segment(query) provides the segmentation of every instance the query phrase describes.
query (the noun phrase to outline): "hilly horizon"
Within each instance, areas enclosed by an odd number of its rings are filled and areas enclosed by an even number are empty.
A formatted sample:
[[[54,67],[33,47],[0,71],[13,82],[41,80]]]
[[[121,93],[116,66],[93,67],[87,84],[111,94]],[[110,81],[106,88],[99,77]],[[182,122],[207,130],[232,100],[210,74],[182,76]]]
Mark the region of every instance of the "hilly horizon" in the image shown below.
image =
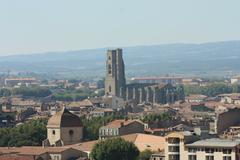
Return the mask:
[[[143,46],[123,47],[123,55],[125,63],[125,70],[127,77],[138,76],[151,76],[174,75],[214,76],[223,76],[235,74],[239,74],[240,72],[239,62],[240,58],[240,41],[226,41],[224,42],[214,42],[198,44],[183,43]],[[47,75],[51,77],[68,78],[97,77],[104,77],[105,73],[105,62],[106,50],[109,48],[100,48],[98,49],[93,49],[72,51],[54,52],[35,54],[18,55],[6,56],[2,56],[0,60],[0,72],[5,74],[8,70],[12,73],[23,72],[34,72],[34,73]]]

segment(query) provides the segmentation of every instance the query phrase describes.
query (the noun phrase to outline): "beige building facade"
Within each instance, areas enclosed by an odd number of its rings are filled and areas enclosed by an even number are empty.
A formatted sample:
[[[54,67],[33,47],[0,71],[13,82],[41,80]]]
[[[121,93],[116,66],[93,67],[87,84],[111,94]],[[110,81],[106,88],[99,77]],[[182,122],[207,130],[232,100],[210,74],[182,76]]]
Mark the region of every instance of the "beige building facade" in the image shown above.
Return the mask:
[[[181,132],[175,132],[166,136],[165,143],[165,160],[240,160],[240,140],[213,138],[209,139],[201,140],[196,136],[192,134]]]
[[[62,109],[62,110],[58,112],[53,116],[49,119],[47,126],[47,138],[44,142],[43,140],[43,146],[63,146],[81,142],[83,135],[83,127],[80,118],[76,115],[75,115],[70,112],[65,108]]]
[[[116,120],[104,126],[99,129],[99,139],[103,139],[108,138],[119,136],[136,133],[143,133],[144,131],[145,125],[141,121],[135,120]]]

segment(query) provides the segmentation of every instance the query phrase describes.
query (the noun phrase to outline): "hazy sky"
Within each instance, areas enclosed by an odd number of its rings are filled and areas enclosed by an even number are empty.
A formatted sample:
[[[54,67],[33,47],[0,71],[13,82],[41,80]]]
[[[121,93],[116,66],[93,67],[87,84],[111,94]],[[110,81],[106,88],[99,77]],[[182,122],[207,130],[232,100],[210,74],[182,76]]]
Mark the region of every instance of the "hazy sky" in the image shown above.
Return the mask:
[[[198,43],[212,41],[240,40],[240,0],[0,0],[0,55],[28,53],[51,51],[72,50],[103,47],[108,47],[158,44],[184,42]]]

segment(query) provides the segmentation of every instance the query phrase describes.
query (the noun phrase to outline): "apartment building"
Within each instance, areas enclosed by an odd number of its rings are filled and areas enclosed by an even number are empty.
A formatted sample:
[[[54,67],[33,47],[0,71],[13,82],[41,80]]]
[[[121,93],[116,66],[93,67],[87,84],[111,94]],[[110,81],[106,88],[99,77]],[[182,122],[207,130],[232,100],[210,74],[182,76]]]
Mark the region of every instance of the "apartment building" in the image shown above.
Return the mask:
[[[189,132],[175,132],[166,136],[165,141],[165,160],[240,160],[240,140],[238,139],[230,139],[210,138],[212,139],[199,140],[199,137]]]
[[[199,137],[190,132],[175,132],[171,133],[165,137],[165,160],[187,160],[186,156],[185,155],[185,144],[189,144],[194,142],[200,139],[199,138]]]
[[[185,145],[185,150],[183,154],[186,160],[238,160],[240,159],[239,155],[240,151],[240,142],[239,140],[223,139],[215,138],[211,138],[213,139],[209,139],[197,141],[191,144],[189,144]]]

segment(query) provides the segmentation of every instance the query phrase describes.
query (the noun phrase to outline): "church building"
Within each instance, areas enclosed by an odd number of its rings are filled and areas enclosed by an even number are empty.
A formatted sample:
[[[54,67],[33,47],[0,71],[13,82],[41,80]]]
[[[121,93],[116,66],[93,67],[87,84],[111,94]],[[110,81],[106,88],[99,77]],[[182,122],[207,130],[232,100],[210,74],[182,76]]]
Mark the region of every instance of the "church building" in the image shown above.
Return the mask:
[[[47,126],[47,139],[43,141],[43,146],[59,146],[70,145],[72,144],[81,142],[83,135],[83,126],[80,119],[77,115],[75,115],[70,112],[64,107],[61,111],[58,112],[49,119]]]
[[[162,104],[173,103],[180,100],[183,101],[185,99],[183,86],[179,85],[165,84],[144,84],[136,83],[126,84],[125,72],[125,68],[123,59],[122,54],[122,49],[118,49],[114,50],[108,50],[107,53],[106,67],[105,88],[105,95],[116,96],[122,98],[127,101],[132,101],[138,104],[146,102],[146,103],[150,103],[154,104],[155,103]]]

